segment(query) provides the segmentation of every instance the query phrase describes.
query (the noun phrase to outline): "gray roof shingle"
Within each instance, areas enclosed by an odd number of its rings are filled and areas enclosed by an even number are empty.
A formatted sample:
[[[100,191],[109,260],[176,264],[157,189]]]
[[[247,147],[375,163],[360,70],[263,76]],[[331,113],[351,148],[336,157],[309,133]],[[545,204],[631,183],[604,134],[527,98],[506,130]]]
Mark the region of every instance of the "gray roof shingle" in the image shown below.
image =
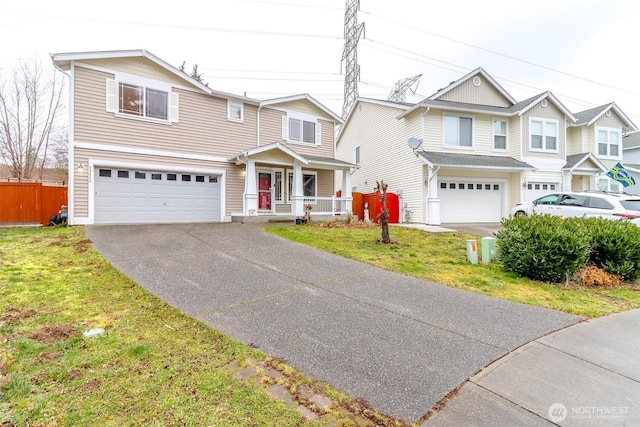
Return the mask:
[[[631,133],[628,134],[623,137],[623,149],[627,149],[636,148],[640,147],[640,130],[639,132],[635,132]]]
[[[522,170],[525,169],[536,169],[527,163],[517,160],[511,157],[501,156],[478,155],[419,151],[416,153],[435,165],[442,166],[455,166],[481,168],[493,168],[516,169]]]

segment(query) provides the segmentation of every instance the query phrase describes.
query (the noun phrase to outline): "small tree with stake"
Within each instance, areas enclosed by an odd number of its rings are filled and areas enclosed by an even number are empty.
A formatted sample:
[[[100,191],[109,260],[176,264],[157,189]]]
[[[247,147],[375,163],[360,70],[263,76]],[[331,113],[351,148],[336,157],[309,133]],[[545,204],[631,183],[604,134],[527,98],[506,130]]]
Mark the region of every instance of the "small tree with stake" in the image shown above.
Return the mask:
[[[389,234],[389,214],[386,202],[386,194],[388,185],[381,181],[377,182],[377,188],[380,193],[381,200],[382,206],[382,211],[379,217],[380,222],[382,231],[382,237],[381,239],[382,243],[387,244],[392,243]]]

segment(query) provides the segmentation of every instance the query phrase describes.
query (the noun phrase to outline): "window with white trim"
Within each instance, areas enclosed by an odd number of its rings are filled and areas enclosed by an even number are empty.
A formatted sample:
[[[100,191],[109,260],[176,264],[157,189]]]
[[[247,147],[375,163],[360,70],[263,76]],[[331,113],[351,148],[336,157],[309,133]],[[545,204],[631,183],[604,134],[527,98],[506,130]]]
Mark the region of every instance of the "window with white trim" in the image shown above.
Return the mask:
[[[492,125],[493,133],[493,150],[507,150],[507,121],[503,119],[493,119],[493,127]]]
[[[618,182],[613,180],[607,176],[606,176],[599,179],[597,183],[597,189],[600,191],[605,191],[609,192],[618,193],[623,192],[623,188],[622,184]]]
[[[244,112],[243,103],[229,100],[227,102],[227,114],[228,114],[227,118],[231,121],[242,122],[244,118]]]
[[[303,172],[302,175],[303,196],[305,197],[313,198],[317,197],[317,173],[313,171],[314,172]],[[287,202],[290,203],[293,195],[293,185],[294,179],[292,170],[287,170]]]
[[[282,138],[287,141],[297,143],[312,145],[321,145],[321,124],[315,117],[304,114],[292,112],[289,112],[282,117]]]
[[[107,79],[106,110],[123,116],[174,122],[178,122],[178,94],[171,92],[169,87],[159,82],[158,87],[150,87],[135,82],[119,81],[111,79]],[[144,79],[145,83],[149,80]]]
[[[529,131],[530,141],[530,151],[543,151],[558,152],[558,120],[538,119],[531,118],[530,121]]]
[[[620,158],[620,148],[621,134],[620,129],[600,127],[596,127],[597,136],[598,152],[599,156]]]
[[[473,119],[470,117],[457,116],[445,114],[443,118],[443,134],[444,146],[453,147],[465,147],[469,148],[473,146]]]
[[[283,197],[284,183],[283,177],[284,173],[283,169],[274,170],[274,199],[277,204],[281,204],[284,203]]]
[[[352,163],[357,164],[361,163],[360,162],[360,146],[356,146],[352,151]]]

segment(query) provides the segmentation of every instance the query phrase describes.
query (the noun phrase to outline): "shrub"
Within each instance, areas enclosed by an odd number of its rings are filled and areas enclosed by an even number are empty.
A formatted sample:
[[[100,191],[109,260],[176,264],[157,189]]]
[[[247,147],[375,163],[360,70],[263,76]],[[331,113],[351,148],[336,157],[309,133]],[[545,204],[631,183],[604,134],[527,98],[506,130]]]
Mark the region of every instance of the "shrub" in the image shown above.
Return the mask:
[[[590,239],[581,229],[580,222],[573,218],[565,219],[557,216],[541,215],[536,215],[529,217],[519,217],[509,218],[502,221],[502,228],[496,235],[497,260],[502,263],[504,269],[529,278],[550,282],[563,282],[576,273],[586,262],[589,251]]]
[[[588,256],[588,264],[601,268],[608,273],[619,276],[625,280],[632,281],[640,277],[640,227],[625,221],[614,221],[601,218],[586,218],[582,220],[583,232],[590,237],[590,248]]]
[[[577,274],[577,278],[580,284],[584,286],[592,286],[609,287],[622,285],[622,280],[619,276],[609,273],[598,267],[592,265],[586,266],[579,270]]]

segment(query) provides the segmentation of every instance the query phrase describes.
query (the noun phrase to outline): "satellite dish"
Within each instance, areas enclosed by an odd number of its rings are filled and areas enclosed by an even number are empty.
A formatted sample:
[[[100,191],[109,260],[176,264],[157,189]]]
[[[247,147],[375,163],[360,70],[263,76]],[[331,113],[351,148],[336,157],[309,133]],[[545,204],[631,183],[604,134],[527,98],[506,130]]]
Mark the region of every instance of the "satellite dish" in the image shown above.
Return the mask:
[[[409,138],[408,142],[407,142],[410,148],[415,151],[417,149],[422,145],[423,141],[419,139],[412,137],[413,138]]]

